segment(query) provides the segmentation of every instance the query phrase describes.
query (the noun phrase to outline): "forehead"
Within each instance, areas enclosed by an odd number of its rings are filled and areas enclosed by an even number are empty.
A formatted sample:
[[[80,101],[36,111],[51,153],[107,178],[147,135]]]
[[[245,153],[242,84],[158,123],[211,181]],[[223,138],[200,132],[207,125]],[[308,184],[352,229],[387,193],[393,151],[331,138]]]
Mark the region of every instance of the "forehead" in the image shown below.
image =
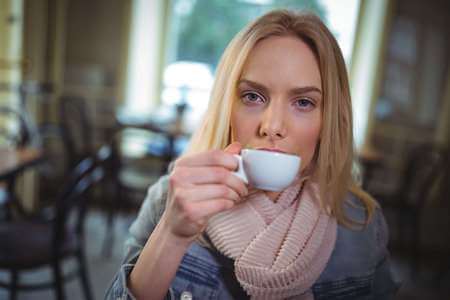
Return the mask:
[[[250,52],[243,70],[241,78],[257,81],[265,81],[263,83],[270,85],[275,85],[281,81],[285,84],[296,87],[301,86],[315,86],[321,89],[321,79],[320,72],[315,55],[306,43],[298,37],[292,36],[272,36],[258,42]]]

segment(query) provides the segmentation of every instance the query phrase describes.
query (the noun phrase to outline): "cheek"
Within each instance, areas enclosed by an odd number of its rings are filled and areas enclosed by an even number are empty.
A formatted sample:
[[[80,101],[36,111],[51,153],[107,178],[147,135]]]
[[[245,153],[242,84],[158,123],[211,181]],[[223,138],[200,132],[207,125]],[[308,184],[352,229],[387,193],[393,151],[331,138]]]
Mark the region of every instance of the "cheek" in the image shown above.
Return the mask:
[[[241,109],[232,110],[231,119],[231,125],[232,135],[233,141],[238,141],[243,144],[247,144],[252,137],[257,128],[258,121],[253,118],[247,114]]]
[[[321,127],[320,126],[320,122],[313,122],[301,127],[297,128],[296,133],[296,139],[298,147],[297,151],[302,159],[302,165],[301,169],[306,168],[310,163],[314,155],[315,150],[317,144],[319,140],[320,131]]]

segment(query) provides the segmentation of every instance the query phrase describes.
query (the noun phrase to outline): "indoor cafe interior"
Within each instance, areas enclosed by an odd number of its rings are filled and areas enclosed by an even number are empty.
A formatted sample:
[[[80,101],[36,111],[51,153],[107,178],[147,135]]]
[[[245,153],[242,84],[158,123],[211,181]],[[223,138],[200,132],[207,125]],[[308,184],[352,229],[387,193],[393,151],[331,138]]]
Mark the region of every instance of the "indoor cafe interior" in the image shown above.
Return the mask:
[[[57,289],[68,299],[102,299],[120,266],[125,252],[124,243],[149,187],[168,171],[168,165],[183,153],[206,110],[220,56],[231,39],[242,27],[267,11],[277,8],[308,10],[320,16],[335,36],[343,53],[350,80],[354,126],[355,168],[363,188],[375,198],[383,209],[389,230],[389,248],[394,275],[401,284],[395,299],[450,299],[450,122],[450,2],[444,0],[57,0],[0,0],[0,299],[57,299]]]

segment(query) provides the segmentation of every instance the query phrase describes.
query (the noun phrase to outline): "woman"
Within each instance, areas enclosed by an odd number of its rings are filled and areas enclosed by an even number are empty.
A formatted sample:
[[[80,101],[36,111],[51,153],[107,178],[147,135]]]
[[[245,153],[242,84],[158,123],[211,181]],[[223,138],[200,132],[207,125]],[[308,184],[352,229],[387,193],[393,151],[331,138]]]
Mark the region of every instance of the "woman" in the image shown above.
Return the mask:
[[[386,224],[377,203],[360,189],[351,176],[353,159],[352,116],[348,79],[342,54],[333,36],[320,19],[311,14],[299,14],[287,11],[274,11],[261,17],[238,34],[227,47],[219,65],[208,111],[202,125],[192,138],[188,151],[174,163],[168,175],[151,187],[137,219],[132,226],[125,262],[107,294],[107,298],[168,299],[257,299],[388,298],[398,289],[392,278],[388,261]],[[302,161],[298,179],[281,193],[260,191],[247,186],[233,174],[239,164],[234,155],[240,152],[242,145],[299,155]]]

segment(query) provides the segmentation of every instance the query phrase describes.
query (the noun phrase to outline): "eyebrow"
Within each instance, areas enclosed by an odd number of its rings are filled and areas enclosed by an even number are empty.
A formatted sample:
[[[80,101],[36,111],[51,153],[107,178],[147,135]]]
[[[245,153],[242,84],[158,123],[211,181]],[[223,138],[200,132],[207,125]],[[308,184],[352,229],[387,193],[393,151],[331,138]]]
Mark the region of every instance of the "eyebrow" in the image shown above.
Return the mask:
[[[291,90],[290,89],[290,94],[302,94],[310,92],[316,92],[322,95],[322,91],[318,88],[314,86],[306,86],[302,87],[298,87]],[[263,91],[263,92],[267,93],[268,89],[263,85],[259,83],[246,79],[242,79],[239,81],[239,85],[243,83]]]

